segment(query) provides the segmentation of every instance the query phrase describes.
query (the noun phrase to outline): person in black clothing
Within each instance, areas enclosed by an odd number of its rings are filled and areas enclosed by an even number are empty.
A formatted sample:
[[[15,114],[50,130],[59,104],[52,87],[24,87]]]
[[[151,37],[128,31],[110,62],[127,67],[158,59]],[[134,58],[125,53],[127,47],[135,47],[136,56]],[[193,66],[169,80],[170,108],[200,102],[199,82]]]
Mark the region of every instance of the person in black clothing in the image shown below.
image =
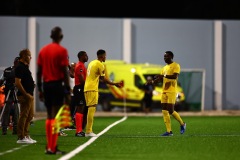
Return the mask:
[[[33,94],[35,86],[31,71],[29,70],[29,66],[31,58],[31,54],[30,50],[26,49],[24,49],[19,52],[20,59],[19,63],[15,69],[15,84],[18,90],[17,95],[18,100],[20,105],[20,115],[17,128],[17,132],[18,138],[17,143],[36,143],[37,141],[32,139],[29,134],[30,121],[31,122],[32,121],[34,113],[34,99]]]
[[[151,83],[146,83],[143,87],[144,93],[145,91],[143,100],[144,106],[144,111],[146,115],[151,111],[151,108],[153,100],[152,99],[153,95],[154,85]],[[147,79],[148,82],[152,81],[152,77],[150,76],[148,76]]]
[[[19,62],[19,57],[16,57],[14,60],[14,65],[9,67],[4,70],[3,75],[0,82],[0,85],[5,85],[4,91],[5,97],[5,104],[1,114],[2,114],[2,135],[6,135],[7,133],[7,129],[11,121],[11,117],[12,119],[12,123],[13,129],[12,134],[17,134],[17,126],[19,114],[18,106],[16,97],[17,99],[15,92],[16,94],[16,89],[14,84],[15,82],[15,69]]]

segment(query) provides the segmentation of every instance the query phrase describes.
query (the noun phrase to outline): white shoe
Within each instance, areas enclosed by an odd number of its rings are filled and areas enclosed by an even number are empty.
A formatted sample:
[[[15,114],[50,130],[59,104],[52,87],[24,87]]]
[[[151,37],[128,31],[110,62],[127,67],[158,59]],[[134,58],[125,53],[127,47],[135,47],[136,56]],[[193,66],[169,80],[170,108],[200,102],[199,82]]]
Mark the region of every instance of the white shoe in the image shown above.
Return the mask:
[[[30,136],[25,136],[25,138],[34,143],[38,142],[37,141],[32,139]]]
[[[17,143],[20,144],[30,144],[35,143],[31,141],[25,137],[22,139],[17,140]]]
[[[97,134],[96,134],[92,132],[90,133],[85,133],[85,137],[97,137]]]
[[[67,136],[69,134],[64,133],[61,129],[60,132],[57,134],[60,136]]]

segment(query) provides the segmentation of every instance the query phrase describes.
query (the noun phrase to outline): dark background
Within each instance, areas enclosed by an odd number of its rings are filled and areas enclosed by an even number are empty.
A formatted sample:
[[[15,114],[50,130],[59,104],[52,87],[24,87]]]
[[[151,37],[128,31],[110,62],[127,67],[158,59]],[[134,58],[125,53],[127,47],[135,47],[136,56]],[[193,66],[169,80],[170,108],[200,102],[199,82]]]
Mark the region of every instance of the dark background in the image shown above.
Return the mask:
[[[240,0],[174,0],[156,1],[158,0],[152,1],[141,0],[137,1],[128,1],[110,0],[106,1],[102,0],[93,1],[73,0],[1,0],[0,5],[0,15],[11,16],[48,16],[55,17],[53,16],[62,17],[86,17],[127,18],[153,18],[184,19],[240,19]]]

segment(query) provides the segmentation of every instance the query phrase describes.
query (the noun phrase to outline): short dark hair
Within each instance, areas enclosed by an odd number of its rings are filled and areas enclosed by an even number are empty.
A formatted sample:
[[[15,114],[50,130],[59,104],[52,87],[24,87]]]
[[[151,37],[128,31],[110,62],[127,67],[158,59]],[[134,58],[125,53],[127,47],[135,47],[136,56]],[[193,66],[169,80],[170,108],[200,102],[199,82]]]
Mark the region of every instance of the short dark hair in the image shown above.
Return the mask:
[[[78,55],[78,59],[79,58],[85,54],[87,52],[83,51],[79,51],[77,57]]]
[[[51,36],[50,37],[55,40],[60,39],[64,38],[63,37],[62,33],[62,29],[58,26],[54,27],[51,31]]]
[[[174,55],[172,51],[166,51],[165,53],[169,54],[172,58],[173,60],[174,56]]]
[[[30,53],[30,50],[27,48],[23,49],[19,52],[19,57],[22,58]]]
[[[99,49],[97,52],[97,56],[100,56],[106,53],[106,51],[102,49]]]

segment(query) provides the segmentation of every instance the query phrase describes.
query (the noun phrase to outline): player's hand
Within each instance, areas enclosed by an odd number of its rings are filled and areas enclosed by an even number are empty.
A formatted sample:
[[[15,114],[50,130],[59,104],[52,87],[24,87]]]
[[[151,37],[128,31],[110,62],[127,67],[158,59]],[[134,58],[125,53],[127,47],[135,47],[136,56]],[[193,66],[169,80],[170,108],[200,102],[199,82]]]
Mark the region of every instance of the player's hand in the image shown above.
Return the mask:
[[[114,85],[119,88],[122,88],[123,86],[123,81],[119,82],[114,84]]]
[[[44,102],[44,93],[40,91],[39,92],[39,100],[43,102]]]
[[[27,93],[26,96],[27,99],[29,99],[33,100],[34,98],[31,94]]]

